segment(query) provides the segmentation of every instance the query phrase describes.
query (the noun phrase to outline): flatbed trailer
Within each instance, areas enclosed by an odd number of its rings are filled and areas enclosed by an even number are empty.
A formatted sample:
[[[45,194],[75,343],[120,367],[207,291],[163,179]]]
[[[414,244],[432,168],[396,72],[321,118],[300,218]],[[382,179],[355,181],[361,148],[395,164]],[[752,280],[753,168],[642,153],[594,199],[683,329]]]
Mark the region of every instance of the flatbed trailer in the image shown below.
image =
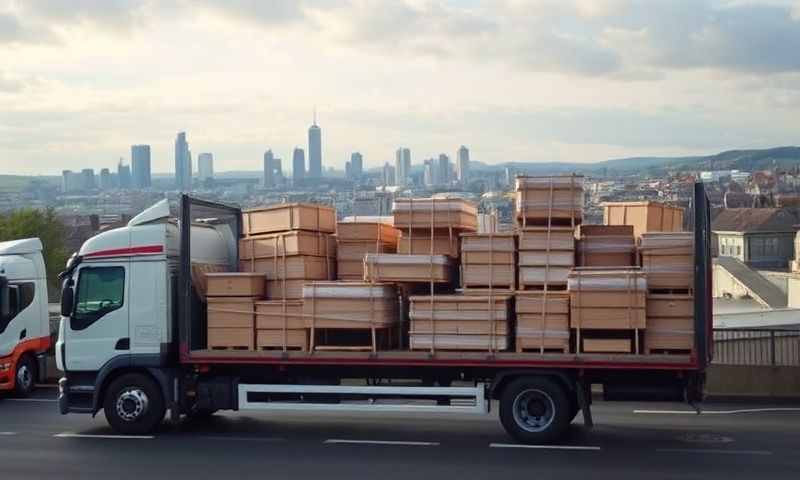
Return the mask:
[[[121,361],[111,356],[91,371],[73,370],[64,355],[70,351],[69,326],[71,312],[75,311],[73,290],[81,255],[65,274],[65,303],[58,347],[59,366],[67,371],[60,383],[60,405],[62,413],[77,412],[96,414],[102,407],[112,427],[124,433],[144,433],[156,428],[168,410],[171,418],[204,416],[219,410],[384,411],[447,411],[488,413],[494,399],[498,401],[500,419],[507,432],[518,441],[528,443],[552,442],[561,436],[578,412],[583,412],[585,423],[591,425],[591,385],[602,384],[607,399],[672,400],[694,403],[702,400],[706,369],[711,359],[711,326],[712,322],[709,206],[702,183],[696,183],[690,216],[694,227],[694,346],[691,355],[480,352],[395,350],[371,352],[349,351],[249,351],[208,349],[205,344],[205,312],[192,281],[192,226],[199,223],[226,224],[238,239],[242,230],[240,209],[182,196],[177,251],[167,245],[161,253],[170,270],[169,335],[161,335],[159,348],[144,356],[130,353]],[[156,336],[156,327],[130,327],[144,329],[144,335]],[[144,219],[127,228],[148,224],[149,218]],[[84,258],[92,252],[82,250]],[[143,248],[132,244],[127,249]]]

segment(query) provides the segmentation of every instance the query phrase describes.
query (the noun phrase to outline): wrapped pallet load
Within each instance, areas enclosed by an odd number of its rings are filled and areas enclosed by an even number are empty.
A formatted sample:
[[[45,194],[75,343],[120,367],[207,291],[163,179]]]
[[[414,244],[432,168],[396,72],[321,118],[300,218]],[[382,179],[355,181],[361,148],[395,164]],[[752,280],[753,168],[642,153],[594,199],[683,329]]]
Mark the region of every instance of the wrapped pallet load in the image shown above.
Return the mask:
[[[432,296],[410,296],[410,315],[411,322],[409,338],[411,350],[477,350],[500,351],[508,349],[509,321],[510,317],[509,308],[510,295],[471,296],[463,295],[434,295]]]
[[[466,295],[476,290],[481,294],[486,289],[514,292],[516,285],[516,235],[512,233],[463,233],[461,237],[461,283]]]
[[[569,352],[570,332],[570,295],[565,292],[517,292],[515,297],[516,325],[516,352],[525,352],[529,351],[543,353],[553,351],[563,353]]]
[[[263,297],[265,293],[265,278],[264,274],[229,272],[231,273],[210,273],[206,275],[207,293],[207,340],[208,348],[214,350],[226,349],[243,350],[253,350],[255,338],[255,302]]]
[[[584,177],[575,175],[565,176],[516,176],[516,216],[519,227],[524,229],[531,225],[566,225],[574,226],[582,222],[583,192]]]
[[[379,283],[384,282],[409,283],[451,283],[453,262],[450,257],[442,255],[413,255],[391,254],[366,254],[364,262],[364,277],[367,281]]]
[[[628,267],[637,265],[636,256],[636,244],[632,226],[624,225],[607,226],[603,225],[580,225],[577,246],[577,264],[581,267],[601,267],[605,268]]]
[[[469,201],[459,198],[404,198],[393,201],[393,214],[394,226],[401,231],[398,247],[398,253],[409,254],[446,255],[454,258],[459,256],[459,234],[465,232],[475,232],[478,226],[477,213],[477,207]]]
[[[570,227],[550,226],[552,227],[530,227],[518,233],[518,290],[565,290],[569,273],[575,264],[575,246],[574,229]]]
[[[363,281],[364,275],[364,255],[368,253],[395,253],[397,249],[399,230],[393,227],[393,217],[380,217],[376,216],[368,217],[357,216],[359,217],[346,217],[337,224],[337,276],[338,280],[357,281]]]
[[[308,347],[308,332],[303,314],[303,302],[295,300],[268,300],[255,302],[256,332],[256,349],[261,350],[291,350],[306,351]]]

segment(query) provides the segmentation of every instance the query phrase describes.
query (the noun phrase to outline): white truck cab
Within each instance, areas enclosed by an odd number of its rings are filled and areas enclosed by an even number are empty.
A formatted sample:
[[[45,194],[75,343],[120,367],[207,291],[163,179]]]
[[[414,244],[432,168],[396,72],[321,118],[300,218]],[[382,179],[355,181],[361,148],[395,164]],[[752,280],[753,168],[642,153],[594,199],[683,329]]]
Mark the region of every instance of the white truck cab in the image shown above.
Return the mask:
[[[20,396],[26,396],[32,391],[36,382],[41,380],[46,374],[46,353],[51,344],[49,322],[46,272],[42,252],[42,244],[38,237],[4,242],[0,242],[0,391],[11,391]]]

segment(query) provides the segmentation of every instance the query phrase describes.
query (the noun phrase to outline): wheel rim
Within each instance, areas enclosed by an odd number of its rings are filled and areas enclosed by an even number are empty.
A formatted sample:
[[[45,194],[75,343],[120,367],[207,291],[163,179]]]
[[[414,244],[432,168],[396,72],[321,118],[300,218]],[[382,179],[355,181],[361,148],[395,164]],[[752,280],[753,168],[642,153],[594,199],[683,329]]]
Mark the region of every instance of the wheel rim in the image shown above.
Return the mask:
[[[23,364],[19,368],[17,372],[17,381],[24,391],[28,391],[31,387],[33,382],[33,378],[31,370],[28,365]]]
[[[118,416],[123,420],[129,422],[135,421],[147,412],[149,404],[149,398],[141,388],[131,387],[123,390],[119,395],[116,402],[116,411]]]
[[[524,430],[536,433],[546,430],[554,421],[556,409],[555,403],[549,394],[539,389],[528,389],[517,395],[512,406],[514,419],[518,426]]]

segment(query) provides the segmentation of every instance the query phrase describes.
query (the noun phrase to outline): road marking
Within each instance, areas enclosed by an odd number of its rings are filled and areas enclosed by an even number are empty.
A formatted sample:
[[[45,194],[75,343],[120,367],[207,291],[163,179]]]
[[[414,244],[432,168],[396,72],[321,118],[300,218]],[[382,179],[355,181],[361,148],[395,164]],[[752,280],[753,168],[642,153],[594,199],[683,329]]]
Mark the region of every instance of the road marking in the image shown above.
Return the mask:
[[[598,451],[602,448],[598,446],[583,446],[561,445],[536,445],[514,444],[490,443],[490,448],[519,448],[523,449],[562,450],[575,450]]]
[[[669,453],[681,453],[704,454],[716,454],[739,455],[755,455],[764,456],[774,454],[770,451],[756,450],[735,450],[713,449],[657,449],[658,452]]]
[[[705,410],[700,412],[700,414],[709,415],[725,415],[734,414],[757,413],[788,412],[800,412],[800,408],[790,407],[777,407],[773,408],[738,409],[734,410]],[[633,410],[633,414],[655,414],[678,415],[697,415],[698,411],[690,410]]]
[[[85,438],[108,439],[153,439],[156,437],[152,435],[113,435],[91,434],[82,434],[67,432],[62,432],[64,433],[54,434],[53,437],[60,438]]]
[[[23,398],[8,398],[10,399],[6,399],[3,401],[18,402],[30,402],[49,403],[53,403],[59,401],[55,399],[45,399]]]
[[[289,441],[285,438],[273,437],[246,437],[216,436],[192,436],[195,438],[209,440],[234,441],[244,441],[267,442],[274,443],[285,442]]]
[[[409,446],[440,446],[439,442],[406,441],[390,441],[368,440],[358,440],[336,439],[329,439],[322,442],[325,444],[359,444],[382,445]]]
[[[0,436],[14,436],[18,434],[16,432],[4,431],[0,431]]]

